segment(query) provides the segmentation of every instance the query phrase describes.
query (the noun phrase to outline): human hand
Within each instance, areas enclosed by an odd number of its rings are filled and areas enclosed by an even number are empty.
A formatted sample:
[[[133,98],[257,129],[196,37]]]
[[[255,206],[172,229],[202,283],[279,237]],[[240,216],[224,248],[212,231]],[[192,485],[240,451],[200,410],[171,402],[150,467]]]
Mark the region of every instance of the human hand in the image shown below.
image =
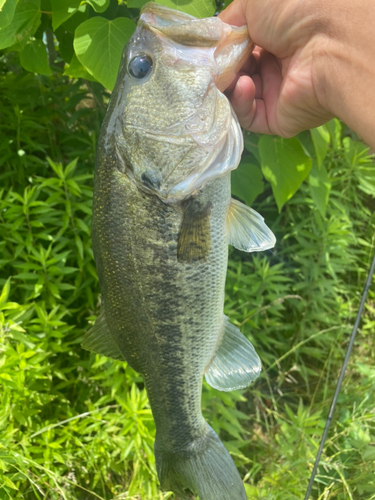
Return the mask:
[[[243,128],[254,132],[291,137],[303,130],[319,126],[335,116],[340,117],[373,146],[375,139],[375,94],[372,90],[375,86],[375,59],[374,54],[375,38],[371,20],[375,15],[375,3],[371,0],[360,0],[356,2],[344,0],[235,0],[219,16],[224,22],[239,26],[247,23],[250,37],[256,45],[252,58],[248,61],[226,92]]]
[[[334,114],[323,104],[324,96],[318,95],[315,81],[317,77],[314,61],[322,42],[321,33],[315,31],[317,22],[311,23],[311,1],[302,2],[273,0],[235,0],[227,9],[220,14],[221,19],[229,24],[239,25],[248,24],[250,37],[257,45],[252,57],[243,68],[236,81],[226,90],[241,124],[244,128],[254,132],[290,137],[305,129],[316,127],[329,120]]]

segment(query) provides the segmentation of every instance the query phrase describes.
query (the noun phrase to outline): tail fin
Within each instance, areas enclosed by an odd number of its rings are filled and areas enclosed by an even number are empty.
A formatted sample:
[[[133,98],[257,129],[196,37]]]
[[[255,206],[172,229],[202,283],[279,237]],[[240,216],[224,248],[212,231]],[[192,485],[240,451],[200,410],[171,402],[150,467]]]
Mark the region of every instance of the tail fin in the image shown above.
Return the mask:
[[[162,490],[173,491],[180,500],[191,500],[194,495],[199,495],[200,500],[246,500],[247,498],[241,478],[231,457],[214,431],[207,425],[207,434],[201,439],[194,442],[186,449],[180,452],[167,452],[160,449],[157,437],[155,443],[155,453],[157,470]]]

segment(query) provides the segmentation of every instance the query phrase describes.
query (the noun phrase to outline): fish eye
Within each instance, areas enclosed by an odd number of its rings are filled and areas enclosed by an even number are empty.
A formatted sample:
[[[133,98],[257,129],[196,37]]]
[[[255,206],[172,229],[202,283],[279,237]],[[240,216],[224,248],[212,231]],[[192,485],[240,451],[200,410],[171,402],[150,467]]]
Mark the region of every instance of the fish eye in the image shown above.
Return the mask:
[[[135,78],[140,79],[145,78],[150,72],[152,68],[153,62],[149,56],[145,54],[141,54],[136,56],[129,62],[128,69],[130,75]]]

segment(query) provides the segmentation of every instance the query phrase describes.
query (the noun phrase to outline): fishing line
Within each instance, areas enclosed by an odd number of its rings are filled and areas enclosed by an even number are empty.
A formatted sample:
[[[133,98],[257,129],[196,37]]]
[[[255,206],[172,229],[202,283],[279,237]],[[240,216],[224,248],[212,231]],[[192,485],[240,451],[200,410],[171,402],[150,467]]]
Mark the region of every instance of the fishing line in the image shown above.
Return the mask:
[[[371,283],[375,267],[375,254],[372,263],[369,272],[359,308],[345,357],[336,388],[327,419],[325,427],[316,458],[304,500],[308,500],[310,496],[312,488],[319,464],[328,432],[332,419],[346,369],[359,325],[364,306]]]

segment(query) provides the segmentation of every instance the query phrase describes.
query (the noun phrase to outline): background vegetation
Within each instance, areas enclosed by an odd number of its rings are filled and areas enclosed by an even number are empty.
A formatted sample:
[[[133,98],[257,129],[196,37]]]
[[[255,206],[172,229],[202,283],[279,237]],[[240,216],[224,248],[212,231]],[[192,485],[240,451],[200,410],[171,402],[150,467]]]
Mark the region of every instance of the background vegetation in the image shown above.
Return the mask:
[[[0,87],[0,483],[0,499],[50,500],[133,499],[152,500],[169,498],[171,494],[159,492],[153,457],[154,425],[141,377],[124,364],[80,349],[83,334],[98,314],[99,291],[90,239],[93,168],[96,142],[107,104],[109,83],[101,78],[102,63],[93,68],[95,40],[105,40],[114,55],[113,40],[105,36],[116,28],[127,37],[137,18],[140,4],[104,0],[0,1]],[[279,239],[275,251],[248,256],[232,249],[228,269],[225,312],[253,342],[263,362],[263,374],[249,390],[223,394],[205,385],[203,395],[204,414],[231,452],[241,473],[250,499],[290,500],[303,498],[374,249],[375,167],[369,151],[342,123],[335,121],[290,140],[245,134],[246,151],[239,169],[233,173],[233,193],[263,214]],[[375,291],[371,291],[313,493],[315,499],[375,500],[375,336]],[[216,5],[195,0],[179,7],[201,17],[213,14]]]

